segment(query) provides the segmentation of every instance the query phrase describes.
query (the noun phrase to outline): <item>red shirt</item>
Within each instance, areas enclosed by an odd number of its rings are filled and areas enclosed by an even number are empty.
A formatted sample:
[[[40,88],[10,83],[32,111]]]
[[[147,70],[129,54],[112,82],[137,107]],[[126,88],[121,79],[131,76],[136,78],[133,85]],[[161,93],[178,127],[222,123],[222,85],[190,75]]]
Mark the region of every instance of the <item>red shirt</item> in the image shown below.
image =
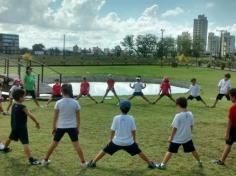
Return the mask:
[[[108,79],[107,82],[108,85],[108,89],[113,89],[114,88],[115,80],[111,79]]]
[[[232,127],[236,127],[236,104],[235,104],[230,108],[228,117],[232,124]]]
[[[162,94],[167,95],[169,94],[169,89],[171,88],[169,82],[163,82],[160,87],[160,89],[162,93]]]
[[[89,82],[85,81],[87,82],[82,82],[80,86],[80,93],[85,94],[83,95],[87,95],[89,92],[89,86],[90,88]]]
[[[53,84],[52,90],[52,94],[55,96],[60,96],[61,94],[61,85],[59,84],[55,84],[54,86]]]

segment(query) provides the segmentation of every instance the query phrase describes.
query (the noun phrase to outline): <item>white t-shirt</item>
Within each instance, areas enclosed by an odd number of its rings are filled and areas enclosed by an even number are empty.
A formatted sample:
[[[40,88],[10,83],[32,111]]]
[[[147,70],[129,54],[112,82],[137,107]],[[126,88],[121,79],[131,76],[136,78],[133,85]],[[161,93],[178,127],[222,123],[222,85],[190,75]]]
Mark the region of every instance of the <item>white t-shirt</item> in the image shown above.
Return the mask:
[[[20,86],[14,85],[13,85],[10,90],[10,95],[9,95],[11,99],[12,97],[12,95],[15,90],[20,89]]]
[[[190,85],[189,92],[190,90],[190,95],[193,95],[191,96],[196,97],[200,95],[200,86],[197,84],[193,85]]]
[[[192,113],[189,111],[187,112],[183,112],[176,114],[176,115],[172,123],[172,127],[177,129],[176,133],[172,141],[174,143],[183,144],[191,140],[192,138],[192,133],[191,126],[193,126],[194,122]]]
[[[56,102],[54,109],[57,110],[59,110],[59,115],[57,123],[57,128],[64,128],[62,129],[69,128],[77,128],[77,119],[76,112],[80,110],[80,106],[78,102],[75,100],[71,98],[64,98]]]
[[[144,84],[141,82],[135,82],[133,86],[134,88],[134,92],[142,92],[142,89],[144,89]]]
[[[115,131],[115,135],[113,139],[112,140],[113,143],[120,146],[128,146],[133,144],[134,142],[132,134],[132,131],[135,131],[136,129],[135,121],[133,117],[129,115],[118,115],[113,118],[112,127],[111,125],[111,130]]]
[[[218,93],[223,94],[227,94],[231,87],[231,82],[232,81],[223,79],[219,81],[221,82],[218,83],[219,90],[220,92]]]

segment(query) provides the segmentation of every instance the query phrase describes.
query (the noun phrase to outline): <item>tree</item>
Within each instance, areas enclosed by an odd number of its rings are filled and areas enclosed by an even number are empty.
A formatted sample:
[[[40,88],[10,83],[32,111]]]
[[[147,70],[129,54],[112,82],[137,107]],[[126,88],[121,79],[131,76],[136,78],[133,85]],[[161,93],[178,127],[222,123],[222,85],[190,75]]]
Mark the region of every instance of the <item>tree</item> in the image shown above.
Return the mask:
[[[117,45],[116,47],[115,45],[115,53],[117,57],[120,57],[122,52],[122,50],[120,46],[121,45]]]
[[[40,43],[41,44],[35,44],[32,46],[32,50],[35,51],[44,51],[45,47],[44,45]]]
[[[191,54],[191,51],[192,43],[191,39],[187,37],[178,37],[177,42],[177,51],[179,55],[185,54],[183,55],[188,56],[192,55]]]
[[[202,49],[203,44],[202,46],[203,42],[203,40],[199,38],[197,38],[193,40],[193,41],[192,56],[196,58],[196,65],[198,65],[198,59],[200,56],[202,52],[203,47]]]
[[[26,48],[21,48],[20,51],[21,54],[30,53],[30,49],[29,49],[25,47]]]
[[[155,52],[157,43],[157,37],[155,35],[151,34],[148,34],[144,35],[138,35],[136,39],[136,45],[138,53],[140,53],[143,57],[147,57],[149,53],[150,54],[153,54]]]
[[[123,40],[121,43],[121,45],[127,49],[129,53],[129,55],[132,55],[133,52],[136,52],[138,55],[138,53],[135,47],[134,36],[135,35],[127,35]]]

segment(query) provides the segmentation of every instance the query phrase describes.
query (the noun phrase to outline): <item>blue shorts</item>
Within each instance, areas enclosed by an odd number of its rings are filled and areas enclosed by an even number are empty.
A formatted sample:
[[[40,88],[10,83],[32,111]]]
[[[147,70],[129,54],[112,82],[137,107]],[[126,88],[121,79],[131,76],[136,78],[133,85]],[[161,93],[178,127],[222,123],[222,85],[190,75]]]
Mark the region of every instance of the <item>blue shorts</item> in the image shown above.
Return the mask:
[[[134,91],[133,96],[143,96],[144,95],[143,92],[135,92]]]

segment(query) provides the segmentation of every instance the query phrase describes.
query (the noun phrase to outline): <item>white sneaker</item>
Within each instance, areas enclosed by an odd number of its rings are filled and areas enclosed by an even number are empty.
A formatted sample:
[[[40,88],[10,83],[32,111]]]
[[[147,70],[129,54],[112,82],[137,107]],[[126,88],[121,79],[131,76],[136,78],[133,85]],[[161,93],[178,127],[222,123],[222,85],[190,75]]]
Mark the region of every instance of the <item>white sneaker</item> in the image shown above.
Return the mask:
[[[88,162],[86,161],[87,162],[83,163],[80,164],[81,168],[85,169],[86,167],[87,169]]]
[[[0,144],[0,150],[3,150],[5,147],[5,145],[1,143]]]
[[[41,162],[41,165],[44,166],[48,166],[51,161],[49,160],[47,161],[43,159]]]

